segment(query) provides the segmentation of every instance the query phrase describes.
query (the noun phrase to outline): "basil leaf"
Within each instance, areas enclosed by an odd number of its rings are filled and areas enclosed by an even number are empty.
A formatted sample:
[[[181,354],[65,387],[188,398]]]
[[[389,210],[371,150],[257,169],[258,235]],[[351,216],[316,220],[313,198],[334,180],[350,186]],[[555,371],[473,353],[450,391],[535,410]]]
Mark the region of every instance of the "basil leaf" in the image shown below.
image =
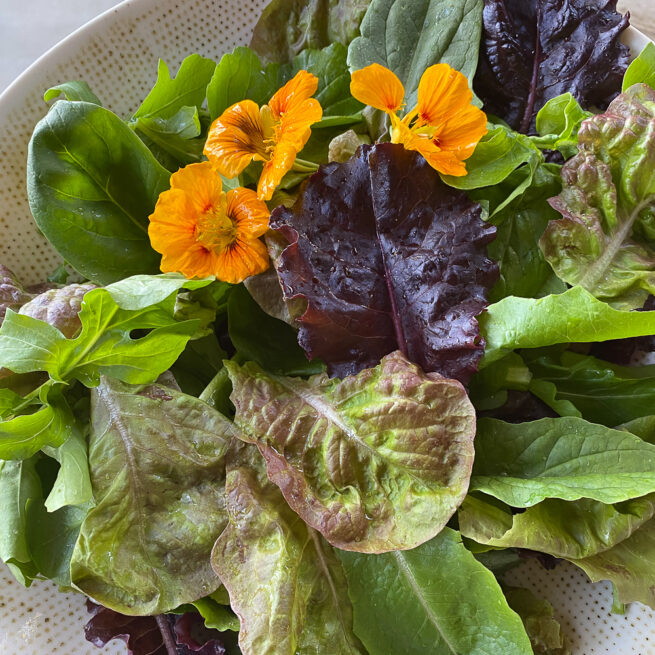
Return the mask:
[[[365,67],[373,63],[378,63],[392,70],[405,86],[405,101],[408,108],[415,107],[420,78],[429,66],[441,62],[446,63],[472,80],[477,67],[482,20],[483,0],[414,0],[410,3],[403,0],[372,0],[361,23],[361,36],[353,40],[349,47],[348,62],[351,72]]]
[[[393,552],[375,556],[342,552],[338,553],[346,571],[355,614],[355,630],[371,655],[426,655],[468,654],[509,655],[530,655],[532,650],[519,616],[510,609],[494,576],[463,545],[459,533],[445,527],[434,539],[413,550]]]
[[[106,284],[132,274],[157,272],[160,256],[151,248],[147,233],[148,217],[153,210],[158,197],[169,185],[169,174],[155,159],[138,137],[116,116],[102,107],[86,102],[61,101],[54,104],[45,118],[37,124],[29,146],[28,159],[28,195],[32,212],[40,229],[67,262],[85,277],[101,284]]]

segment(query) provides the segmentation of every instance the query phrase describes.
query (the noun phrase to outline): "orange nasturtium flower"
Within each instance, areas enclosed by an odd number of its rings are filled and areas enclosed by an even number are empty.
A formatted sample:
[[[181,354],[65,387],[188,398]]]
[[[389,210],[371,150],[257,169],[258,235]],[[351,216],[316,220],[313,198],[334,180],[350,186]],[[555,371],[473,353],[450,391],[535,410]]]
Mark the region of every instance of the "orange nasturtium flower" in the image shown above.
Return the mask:
[[[466,175],[464,160],[471,156],[477,144],[487,131],[487,121],[485,113],[470,103],[473,96],[466,77],[446,64],[431,65],[424,73],[419,83],[417,105],[401,119],[396,113],[403,107],[404,88],[397,76],[390,70],[378,64],[373,64],[352,73],[350,90],[353,96],[361,102],[387,113],[391,119],[391,142],[402,144],[406,149],[419,151],[433,168],[444,174],[456,176]]]
[[[148,232],[152,247],[162,255],[161,268],[162,272],[178,272],[189,278],[214,276],[220,280],[235,284],[250,276],[265,271],[269,265],[267,249],[259,238],[268,230],[269,212],[265,204],[256,197],[256,192],[241,187],[224,193],[221,178],[209,162],[190,164],[171,175],[171,188],[161,193],[150,221]]]
[[[229,107],[211,126],[205,146],[204,153],[217,170],[227,178],[232,178],[241,173],[253,159],[264,163],[257,190],[259,200],[269,200],[285,174],[294,167],[297,155],[303,148],[311,134],[310,126],[322,119],[322,109],[319,102],[311,97],[316,91],[319,79],[302,69],[288,82],[273,95],[268,104],[261,107],[251,100],[244,100]]]

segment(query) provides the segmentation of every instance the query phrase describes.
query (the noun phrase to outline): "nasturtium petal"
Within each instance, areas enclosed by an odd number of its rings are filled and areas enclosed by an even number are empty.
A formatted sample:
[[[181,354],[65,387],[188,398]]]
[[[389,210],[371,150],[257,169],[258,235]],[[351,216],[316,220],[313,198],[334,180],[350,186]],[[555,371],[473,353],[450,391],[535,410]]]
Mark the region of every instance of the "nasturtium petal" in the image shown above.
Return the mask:
[[[104,606],[129,615],[159,614],[207,595],[218,587],[219,582],[211,568],[210,556],[213,545],[227,523],[224,490],[225,452],[233,434],[232,424],[219,413],[200,400],[159,384],[133,387],[104,378],[92,392],[89,460],[95,505],[84,520],[71,562],[71,577],[75,586]]]
[[[305,380],[268,374],[255,364],[226,363],[234,389],[231,398],[236,408],[235,422],[244,440],[256,443],[265,458],[270,479],[279,486],[290,506],[312,527],[322,533],[333,546],[346,550],[374,553],[415,547],[438,534],[465,496],[473,457],[472,439],[475,428],[475,413],[460,382],[425,373],[398,352],[384,357],[380,365],[339,381],[322,374]]]
[[[486,248],[496,229],[480,220],[481,208],[463,193],[446,186],[422,156],[395,143],[361,147],[353,158],[344,164],[328,164],[310,179],[293,208],[278,207],[271,216],[271,226],[289,241],[276,266],[286,300],[306,300],[308,309],[297,320],[300,326],[299,341],[310,358],[318,357],[325,362],[331,375],[345,376],[376,365],[384,355],[398,349],[424,369],[466,382],[475,371],[484,347],[476,318],[487,306],[486,294],[497,278],[497,265],[487,257]]]
[[[561,417],[514,424],[487,418],[479,420],[475,443],[476,457],[470,488],[492,495],[514,507],[531,507],[546,498],[560,498],[566,500],[588,498],[607,503],[615,503],[655,492],[655,447],[628,432],[612,429],[574,417]]]
[[[239,645],[244,655],[297,655],[323,652],[328,648],[330,655],[364,655],[365,651],[353,631],[352,607],[348,596],[345,575],[332,547],[314,530],[289,508],[278,488],[268,480],[262,457],[254,446],[235,442],[228,453],[226,484],[227,508],[229,523],[217,541],[212,554],[212,566],[229,592],[231,605],[240,620]]]
[[[448,527],[435,538],[413,550],[374,555],[339,552],[339,556],[344,565],[354,606],[355,629],[371,655],[521,655],[531,655],[530,643],[519,617],[508,606],[501,589],[492,572],[485,568],[463,544],[460,534]]]
[[[583,122],[578,135],[579,154],[565,164],[562,170],[563,191],[549,202],[563,217],[550,222],[540,241],[541,249],[558,276],[570,284],[582,286],[596,297],[611,303],[615,307],[629,309],[642,308],[649,294],[655,293],[655,249],[650,241],[655,233],[655,182],[652,172],[655,161],[655,139],[653,128],[655,117],[655,90],[645,85],[636,85],[615,99],[604,114],[593,116]]]

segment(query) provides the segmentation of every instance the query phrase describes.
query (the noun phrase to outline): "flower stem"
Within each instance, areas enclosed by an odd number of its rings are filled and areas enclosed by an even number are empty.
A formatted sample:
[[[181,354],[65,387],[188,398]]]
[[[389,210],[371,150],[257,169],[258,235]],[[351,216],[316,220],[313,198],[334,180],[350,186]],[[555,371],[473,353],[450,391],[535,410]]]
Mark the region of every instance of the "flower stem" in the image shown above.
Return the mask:
[[[319,164],[298,158],[297,157],[291,170],[298,172],[315,172],[319,169]]]

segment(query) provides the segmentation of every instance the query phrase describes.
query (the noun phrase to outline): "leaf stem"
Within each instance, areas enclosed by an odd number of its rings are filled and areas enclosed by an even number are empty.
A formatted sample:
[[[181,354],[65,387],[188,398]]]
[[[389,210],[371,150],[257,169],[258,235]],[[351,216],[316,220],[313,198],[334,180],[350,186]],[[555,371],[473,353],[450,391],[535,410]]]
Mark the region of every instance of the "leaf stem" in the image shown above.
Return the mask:
[[[157,624],[162,635],[165,647],[168,655],[177,655],[177,648],[174,637],[173,637],[167,617],[161,614],[155,617]]]
[[[298,172],[315,172],[319,170],[319,165],[313,162],[305,160],[298,158],[297,157],[291,170]]]

